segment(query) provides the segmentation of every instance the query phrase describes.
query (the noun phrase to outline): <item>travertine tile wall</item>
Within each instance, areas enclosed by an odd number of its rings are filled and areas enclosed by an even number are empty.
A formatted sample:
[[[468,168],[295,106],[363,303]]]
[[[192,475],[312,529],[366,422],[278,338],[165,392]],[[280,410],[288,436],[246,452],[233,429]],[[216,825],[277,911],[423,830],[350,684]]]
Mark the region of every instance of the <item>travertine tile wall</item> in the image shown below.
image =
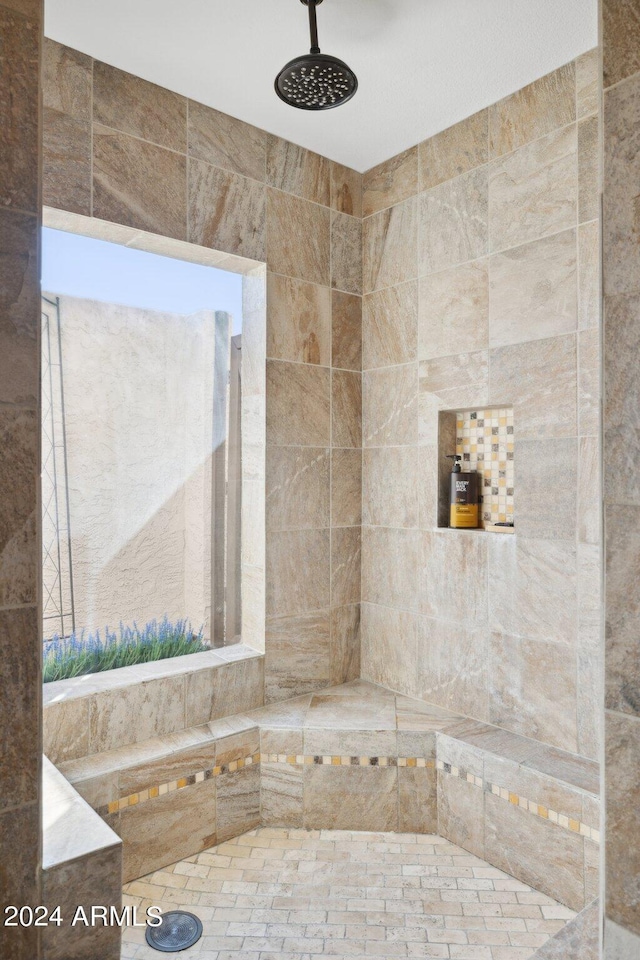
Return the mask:
[[[2,864],[0,868],[0,911],[7,904],[40,904],[41,898],[40,878],[41,846],[40,816],[41,710],[40,641],[38,602],[39,565],[37,545],[39,430],[39,345],[40,305],[38,249],[40,141],[39,68],[42,22],[42,0],[1,0],[0,5],[0,653],[2,688],[0,699],[0,833],[2,837]],[[38,930],[32,927],[2,929],[2,956],[8,960],[37,960],[40,948]]]
[[[600,562],[599,463],[598,53],[592,51],[509,97],[366,173],[363,179],[363,443],[362,677],[588,757],[598,756],[600,684],[599,618]],[[514,406],[516,536],[436,529],[438,410],[478,410],[490,406]]]
[[[48,40],[45,44],[44,95],[44,204],[268,262],[266,496],[267,558],[265,695],[271,702],[359,676],[359,654],[361,435],[361,176],[349,169],[218,112]]]
[[[605,794],[606,798],[605,955],[608,960],[631,960],[640,956],[640,915],[638,909],[640,865],[640,678],[638,668],[638,591],[640,564],[640,509],[638,409],[640,390],[640,208],[638,201],[640,170],[640,2],[636,0],[602,0],[603,86],[603,282],[604,304],[604,474],[605,526]]]

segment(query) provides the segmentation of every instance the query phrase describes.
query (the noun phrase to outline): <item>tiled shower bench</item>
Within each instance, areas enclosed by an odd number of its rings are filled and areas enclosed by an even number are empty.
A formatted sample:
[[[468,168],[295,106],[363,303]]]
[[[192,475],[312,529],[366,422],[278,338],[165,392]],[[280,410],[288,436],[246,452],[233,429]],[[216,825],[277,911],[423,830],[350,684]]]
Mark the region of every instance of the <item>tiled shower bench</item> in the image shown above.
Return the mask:
[[[176,733],[61,763],[60,770],[124,841],[124,880],[133,879],[262,824],[312,828],[437,833],[577,911],[597,897],[599,827],[598,764],[490,725],[459,717],[431,704],[406,697],[364,681],[354,682],[199,725]]]

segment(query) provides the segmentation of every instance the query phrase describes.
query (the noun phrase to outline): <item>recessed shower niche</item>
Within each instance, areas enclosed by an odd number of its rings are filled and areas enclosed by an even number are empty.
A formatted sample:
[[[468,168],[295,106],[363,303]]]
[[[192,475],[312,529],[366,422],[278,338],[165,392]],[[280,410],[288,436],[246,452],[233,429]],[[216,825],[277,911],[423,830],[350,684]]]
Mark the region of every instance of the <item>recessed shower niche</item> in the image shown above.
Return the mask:
[[[450,529],[450,483],[454,456],[459,458],[460,472],[478,474],[478,520],[475,529],[499,533],[515,533],[515,515],[514,510],[515,480],[514,408],[502,406],[470,410],[452,410],[439,412],[438,439],[438,527]]]

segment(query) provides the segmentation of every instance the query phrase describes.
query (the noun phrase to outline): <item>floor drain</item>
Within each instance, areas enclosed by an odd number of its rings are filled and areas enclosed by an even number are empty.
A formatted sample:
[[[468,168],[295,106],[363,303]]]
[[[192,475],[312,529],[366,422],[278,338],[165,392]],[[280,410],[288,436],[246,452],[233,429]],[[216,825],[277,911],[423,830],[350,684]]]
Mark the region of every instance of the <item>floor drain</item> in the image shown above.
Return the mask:
[[[202,935],[203,929],[201,921],[193,914],[185,911],[177,910],[167,912],[162,915],[162,924],[155,926],[148,926],[146,932],[146,941],[153,948],[161,952],[179,952],[187,949],[197,942]]]

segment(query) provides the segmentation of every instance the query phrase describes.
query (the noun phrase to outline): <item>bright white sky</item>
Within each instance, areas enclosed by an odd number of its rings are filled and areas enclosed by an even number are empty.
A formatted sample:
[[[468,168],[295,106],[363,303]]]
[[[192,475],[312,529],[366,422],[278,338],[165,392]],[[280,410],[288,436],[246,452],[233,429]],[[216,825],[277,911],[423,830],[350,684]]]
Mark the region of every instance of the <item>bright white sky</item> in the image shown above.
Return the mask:
[[[42,238],[42,290],[48,293],[78,297],[188,315],[203,309],[227,311],[234,317],[234,335],[242,330],[242,277],[238,274],[130,248],[121,245],[43,227]]]

